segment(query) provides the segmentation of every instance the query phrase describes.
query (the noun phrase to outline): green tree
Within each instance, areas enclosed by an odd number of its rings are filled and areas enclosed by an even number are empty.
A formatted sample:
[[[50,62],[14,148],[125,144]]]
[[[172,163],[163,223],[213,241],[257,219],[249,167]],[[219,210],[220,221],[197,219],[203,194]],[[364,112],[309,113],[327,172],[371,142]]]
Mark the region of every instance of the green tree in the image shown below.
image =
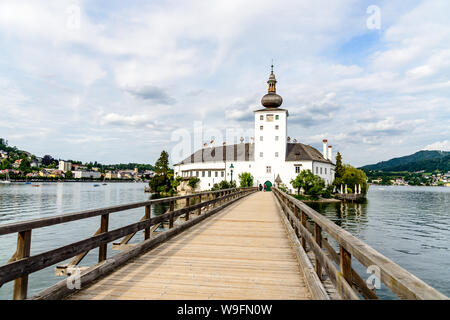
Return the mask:
[[[156,161],[155,166],[155,174],[149,182],[149,186],[152,192],[159,193],[169,193],[173,194],[176,190],[176,184],[179,182],[174,182],[174,176],[173,169],[169,169],[169,162],[168,158],[169,156],[166,151],[162,151],[160,156],[158,160]]]
[[[21,163],[18,169],[22,172],[27,173],[31,172],[31,168],[30,161],[29,162],[28,158],[23,158],[25,159],[22,159]]]
[[[72,171],[67,171],[65,174],[65,178],[68,179],[73,179],[73,175]]]
[[[335,175],[335,179],[342,178],[344,174],[344,168],[342,162],[342,157],[340,153],[341,152],[337,152],[336,158]]]
[[[355,185],[361,185],[361,192],[365,195],[368,191],[367,175],[363,171],[353,167],[352,166],[347,164],[348,165],[344,165],[344,173],[341,179],[341,183],[345,185],[346,183],[349,188],[354,188]]]
[[[176,191],[178,186],[180,185],[183,180],[183,178],[179,176],[174,179],[172,177],[171,181],[171,185],[174,191]]]
[[[188,182],[188,185],[193,189],[191,190],[195,190],[195,189],[197,185],[200,181],[201,180],[197,177],[191,177]]]
[[[319,177],[315,175],[309,170],[303,170],[298,174],[296,178],[291,180],[292,186],[297,189],[299,195],[302,187],[306,195],[318,195],[322,191],[325,186],[324,180]]]
[[[11,166],[11,165],[10,161],[6,158],[2,160],[1,167],[2,170],[9,169],[13,168]]]
[[[229,189],[231,186],[229,182],[225,180],[224,180],[219,183],[219,187],[221,190],[225,189]]]
[[[253,186],[253,182],[254,178],[253,177],[250,173],[246,172],[242,172],[244,173],[239,174],[240,187],[243,188],[247,187],[251,187]]]
[[[155,166],[155,173],[158,174],[167,174],[167,173],[169,170],[169,159],[168,161],[169,156],[167,152],[166,151],[162,151],[158,160],[156,161]]]

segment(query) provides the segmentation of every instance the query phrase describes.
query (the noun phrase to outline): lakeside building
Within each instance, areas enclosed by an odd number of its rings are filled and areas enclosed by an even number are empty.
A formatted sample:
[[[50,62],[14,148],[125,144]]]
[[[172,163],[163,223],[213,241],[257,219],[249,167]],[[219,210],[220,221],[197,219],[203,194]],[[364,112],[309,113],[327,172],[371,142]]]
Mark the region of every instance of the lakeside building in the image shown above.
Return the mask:
[[[290,192],[295,191],[290,182],[303,170],[310,170],[324,180],[327,185],[333,182],[335,174],[335,164],[333,163],[332,146],[328,146],[328,141],[323,139],[323,149],[322,153],[310,145],[306,145],[290,139],[287,135],[287,122],[289,114],[288,110],[279,108],[282,103],[282,97],[276,93],[276,79],[272,69],[268,82],[268,93],[260,100],[264,108],[254,111],[254,130],[255,138],[251,138],[251,142],[245,143],[243,137],[240,144],[228,145],[224,144],[218,147],[204,145],[202,149],[198,150],[182,161],[174,165],[175,176],[180,176],[187,180],[191,177],[197,177],[201,179],[196,190],[207,190],[212,188],[214,184],[224,180],[228,181],[233,180],[239,185],[239,175],[243,172],[250,172],[254,178],[254,186],[265,185],[271,187],[274,183],[286,185]]]
[[[105,179],[118,179],[118,174],[115,172],[107,171],[105,174]]]
[[[58,164],[58,169],[64,172],[71,171],[72,169],[72,163],[70,162],[60,160]]]
[[[101,178],[101,174],[100,172],[90,171],[73,171],[73,177],[76,179],[86,178],[95,179]]]

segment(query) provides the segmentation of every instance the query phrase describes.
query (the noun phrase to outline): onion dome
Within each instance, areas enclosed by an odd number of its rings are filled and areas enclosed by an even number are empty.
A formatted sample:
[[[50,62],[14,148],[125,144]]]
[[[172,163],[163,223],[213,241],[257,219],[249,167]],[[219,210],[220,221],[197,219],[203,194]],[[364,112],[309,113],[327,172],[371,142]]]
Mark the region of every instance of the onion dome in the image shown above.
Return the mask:
[[[278,108],[282,103],[282,97],[277,94],[276,93],[276,85],[277,81],[273,72],[273,65],[270,67],[272,68],[271,73],[269,77],[268,83],[269,85],[267,94],[262,97],[261,101],[262,105],[267,108]]]

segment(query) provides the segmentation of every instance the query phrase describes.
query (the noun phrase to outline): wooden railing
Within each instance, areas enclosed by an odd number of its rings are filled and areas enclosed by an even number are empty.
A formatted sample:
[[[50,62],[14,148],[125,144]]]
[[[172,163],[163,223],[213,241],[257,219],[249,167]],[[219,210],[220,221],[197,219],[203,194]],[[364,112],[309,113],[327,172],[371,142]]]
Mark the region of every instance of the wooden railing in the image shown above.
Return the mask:
[[[128,248],[129,253],[122,256],[113,263],[113,267],[117,267],[118,261],[123,262],[155,246],[204,219],[208,215],[218,211],[222,208],[242,197],[257,190],[257,188],[239,188],[197,193],[190,195],[164,198],[129,204],[62,215],[45,218],[13,223],[0,226],[0,236],[17,232],[17,250],[8,262],[0,267],[0,286],[7,282],[14,280],[14,289],[13,298],[19,300],[27,298],[28,280],[28,275],[68,259],[73,258],[67,265],[57,266],[57,273],[69,275],[70,266],[75,268],[91,249],[99,248],[98,263],[107,261],[107,244],[122,237],[124,239],[115,246],[126,246],[128,242],[138,231],[144,230],[144,239],[141,246],[135,250]],[[100,227],[92,237],[42,253],[30,256],[30,252],[32,241],[32,230],[84,219],[90,218],[100,216]],[[145,207],[145,213],[140,221],[114,230],[108,231],[110,214],[141,207]],[[169,211],[159,216],[151,217],[151,205],[169,203]],[[169,230],[155,237],[151,236],[152,227],[156,226],[169,220]],[[174,228],[174,220],[183,215],[186,221]],[[175,210],[175,202],[185,200],[185,204],[182,208]],[[195,214],[198,216],[190,220],[190,214]],[[89,276],[91,280],[99,275]],[[103,266],[103,270],[111,269]],[[190,204],[194,201],[198,203]]]
[[[323,280],[325,273],[333,284],[342,299],[348,299],[378,299],[375,289],[371,290],[364,279],[352,268],[352,257],[359,261],[362,265],[371,270],[379,270],[380,281],[396,295],[401,299],[449,299],[447,297],[372,248],[351,234],[323,216],[302,202],[274,187],[272,189],[285,216],[296,237],[300,253],[307,257],[305,253],[309,251],[313,253],[315,266],[314,270],[316,278]],[[327,236],[332,237],[340,247],[337,253],[328,241]],[[318,292],[318,296],[323,295],[323,291]]]

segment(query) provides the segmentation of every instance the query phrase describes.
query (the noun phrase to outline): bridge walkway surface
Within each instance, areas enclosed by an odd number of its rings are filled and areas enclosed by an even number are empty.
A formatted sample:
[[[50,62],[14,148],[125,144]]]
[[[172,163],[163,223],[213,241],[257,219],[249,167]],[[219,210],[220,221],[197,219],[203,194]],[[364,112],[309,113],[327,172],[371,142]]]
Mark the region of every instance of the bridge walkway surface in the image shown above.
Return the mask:
[[[311,299],[311,295],[283,224],[272,192],[256,192],[233,204],[144,254],[140,255],[118,269],[94,282],[85,288],[67,297],[69,299],[225,299]]]

